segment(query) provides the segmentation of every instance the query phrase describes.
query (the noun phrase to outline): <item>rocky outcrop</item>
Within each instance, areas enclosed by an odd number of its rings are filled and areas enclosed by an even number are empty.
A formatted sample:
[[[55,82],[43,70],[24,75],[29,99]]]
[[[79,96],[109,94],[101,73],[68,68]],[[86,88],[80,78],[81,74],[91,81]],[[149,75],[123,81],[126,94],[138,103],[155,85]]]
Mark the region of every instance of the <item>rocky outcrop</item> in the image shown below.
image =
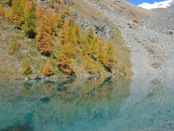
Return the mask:
[[[74,16],[76,21],[83,29],[88,30],[90,26],[92,26],[95,32],[95,34],[96,34],[100,37],[106,40],[112,39],[115,34],[115,32],[114,28],[107,20],[98,18],[94,16],[91,17],[91,20],[90,20],[86,18],[78,12],[74,10],[73,12],[73,16]]]

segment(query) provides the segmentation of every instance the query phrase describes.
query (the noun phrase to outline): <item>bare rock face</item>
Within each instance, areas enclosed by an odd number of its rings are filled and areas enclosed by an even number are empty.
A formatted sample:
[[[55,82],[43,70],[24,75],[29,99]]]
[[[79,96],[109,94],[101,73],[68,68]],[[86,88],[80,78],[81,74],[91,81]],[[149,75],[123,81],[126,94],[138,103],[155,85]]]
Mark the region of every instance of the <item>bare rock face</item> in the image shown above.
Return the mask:
[[[114,29],[110,23],[103,19],[98,18],[94,16],[91,17],[91,20],[88,19],[83,16],[78,12],[74,11],[73,13],[73,17],[74,16],[76,21],[83,29],[87,30],[92,26],[95,32],[95,34],[104,39],[107,40],[112,39],[115,34],[115,33]]]
[[[73,15],[76,21],[83,29],[87,29],[92,25],[90,21],[82,16],[80,16],[78,12],[74,11],[73,10]]]
[[[171,5],[171,6],[165,9],[157,9],[153,10],[153,14],[150,18],[146,19],[146,25],[148,28],[158,32],[166,34],[171,35],[173,34],[174,26],[174,5]]]
[[[111,24],[108,22],[104,20],[99,19],[95,19],[98,24],[94,24],[94,28],[96,32],[95,33],[99,35],[97,36],[104,38],[105,40],[109,40],[109,39],[113,38],[113,37],[115,34],[115,32]]]

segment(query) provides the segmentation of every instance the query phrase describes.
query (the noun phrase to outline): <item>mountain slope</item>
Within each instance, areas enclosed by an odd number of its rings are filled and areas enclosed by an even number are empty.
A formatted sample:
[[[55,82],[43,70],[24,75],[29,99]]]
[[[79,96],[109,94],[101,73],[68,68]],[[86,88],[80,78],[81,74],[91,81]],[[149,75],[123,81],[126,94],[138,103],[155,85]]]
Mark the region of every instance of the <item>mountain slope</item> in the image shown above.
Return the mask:
[[[18,14],[13,12],[5,21],[6,15],[2,12],[9,11],[14,11],[13,6],[17,11],[17,7],[14,2],[11,7],[6,3],[2,2],[3,9],[1,5],[1,17],[0,26],[3,32],[0,44],[4,53],[0,57],[1,61],[5,60],[5,66],[2,62],[0,70],[1,73],[0,78],[3,79],[31,77],[38,77],[45,74],[44,73],[48,64],[51,63],[51,75],[62,75],[61,71],[66,74],[67,73],[81,75],[93,75],[99,71],[99,74],[107,74],[123,72],[123,76],[124,74],[131,75],[130,51],[126,47],[121,36],[120,31],[116,25],[115,25],[102,14],[99,13],[96,9],[91,6],[88,6],[87,2],[80,1],[72,3],[72,1],[64,1],[64,3],[61,3],[57,11],[46,2],[42,1],[41,3],[37,3],[37,7],[33,2],[31,7],[36,7],[38,12],[39,10],[41,14],[42,12],[43,20],[42,17],[35,18],[37,22],[36,33],[36,37],[40,39],[32,39],[28,38],[25,32],[23,24],[26,22],[22,21],[24,17],[20,14],[26,15],[25,10],[17,16],[20,21],[16,21],[16,16],[13,16],[13,14]],[[45,18],[50,12],[50,20],[51,18],[51,12],[60,15],[61,17],[55,15],[57,22],[55,26],[56,34],[48,34],[49,30],[50,24]],[[74,22],[74,18],[70,17],[71,13],[67,4],[71,5],[73,12],[73,14],[77,21],[86,31],[79,28],[78,25],[72,24]],[[14,36],[18,39],[21,46],[17,48],[15,46],[12,42]],[[30,74],[24,74],[25,68],[29,66],[30,66],[31,70]],[[90,31],[92,25],[95,30],[95,34],[99,36],[100,38],[94,35]],[[21,2],[20,7],[22,6],[28,5]],[[93,12],[93,15],[90,15],[89,10]],[[8,27],[4,29],[6,22]],[[26,67],[25,67],[23,63],[28,63]],[[11,49],[14,53],[9,53]],[[20,2],[16,0],[16,3],[19,4]],[[77,39],[74,36],[79,35]],[[87,8],[79,8],[83,6]],[[69,27],[71,23],[73,27]],[[66,40],[66,44],[62,43]],[[114,50],[114,56],[113,55],[112,50]],[[98,54],[101,52],[103,53],[102,55]],[[59,4],[56,2],[55,6]],[[39,5],[42,3],[43,7]],[[37,46],[39,42],[40,47]],[[109,59],[109,55],[114,57],[111,57]],[[47,23],[49,26],[47,29]],[[43,33],[39,34],[39,31]],[[10,47],[12,44],[13,48]],[[73,72],[70,71],[72,68]],[[54,46],[56,48],[51,48]],[[66,30],[66,33],[63,31]],[[44,33],[44,29],[46,30]],[[70,38],[73,36],[74,38]],[[5,39],[3,40],[3,36]],[[103,41],[103,37],[105,40]],[[30,76],[23,76],[28,75]]]
[[[124,0],[72,0],[66,0],[66,3],[69,3],[73,15],[76,21],[83,29],[87,30],[92,26],[96,33],[100,38],[104,38],[106,42],[107,41],[111,42],[114,48],[114,53],[117,59],[117,65],[116,70],[123,66],[129,76],[132,72],[136,75],[153,74],[172,75],[174,72],[173,68],[174,64],[173,57],[174,43],[174,38],[172,37],[173,29],[173,5],[166,9],[147,10],[140,7],[134,5]],[[36,54],[36,59],[45,59],[45,62],[49,60],[45,57],[44,57],[37,53],[37,50],[34,50],[34,54]],[[21,73],[21,65],[11,65],[9,60],[8,62],[9,68],[13,68],[16,69],[20,68]],[[31,67],[36,69],[36,75],[39,65]],[[1,61],[5,60],[4,59],[3,55],[1,55]],[[47,3],[42,2],[47,9]],[[1,66],[2,74],[4,70],[4,65],[3,68]],[[8,44],[11,39],[4,42]],[[4,24],[3,22],[1,28],[3,29]],[[29,54],[30,57],[30,53],[24,52],[24,54]],[[14,77],[17,72],[13,72]],[[80,67],[76,67],[77,69],[81,69]],[[27,46],[22,48],[27,49]],[[1,46],[5,46],[2,43]],[[25,34],[21,31],[20,33]],[[84,30],[81,31],[85,33]],[[12,37],[10,34],[10,38]],[[32,46],[32,44],[28,47]]]
[[[32,63],[31,67],[32,67],[34,75],[35,74],[41,75],[39,72],[39,63],[43,60],[48,60],[48,58],[44,57],[42,57],[35,47],[34,40],[30,39],[27,39],[24,32],[20,30],[14,28],[13,24],[6,20],[2,21],[0,21],[0,62],[1,60],[0,69],[0,79],[19,79],[24,77],[23,75],[23,71],[22,64],[23,60],[27,60]],[[19,50],[13,55],[9,54],[9,44],[12,40],[14,36],[18,37],[21,44],[21,46]]]
[[[168,34],[166,33],[171,34],[173,32],[174,34],[173,29],[174,31],[174,5],[171,5],[171,6],[165,9],[156,9],[152,11],[154,12],[153,15],[149,18],[147,19],[146,24],[147,28],[152,29],[158,32]]]
[[[127,47],[130,49],[131,53],[131,58],[132,70],[134,74],[155,74],[172,75],[173,71],[172,66],[174,66],[173,61],[173,53],[172,53],[174,41],[172,37],[171,36],[159,33],[154,30],[151,30],[151,28],[146,28],[144,25],[144,21],[142,21],[149,18],[156,19],[153,14],[154,12],[150,10],[146,10],[131,4],[126,1],[122,0],[116,1],[111,0],[107,1],[106,0],[94,1],[88,1],[84,0],[87,4],[91,6],[97,10],[102,14],[103,14],[114,24],[118,26],[121,31],[121,34],[125,42]],[[168,25],[164,23],[164,27],[167,27]],[[154,24],[156,23],[154,20]]]
[[[121,64],[130,66],[128,56],[129,54],[127,50],[132,50],[127,47],[131,47],[129,45],[125,43],[126,41],[123,37],[124,43],[119,41],[121,36],[122,37],[124,36],[123,29],[125,25],[127,30],[129,28],[132,34],[132,30],[136,32],[140,30],[140,26],[138,25],[142,25],[142,21],[147,17],[151,15],[151,11],[146,10],[125,1],[102,0],[98,1],[87,0],[89,1],[83,0],[74,0],[73,2],[72,9],[77,11],[80,16],[83,18],[79,20],[79,17],[76,17],[76,19],[80,24],[80,21],[82,26],[82,27],[87,28],[90,24],[94,26],[95,28],[97,33],[106,39],[111,39],[115,45],[116,51],[115,49],[116,55],[121,62]],[[105,27],[101,32],[103,35],[100,34],[100,30],[98,32],[97,28]],[[84,21],[85,20],[81,20],[84,18],[85,19],[86,18],[88,22],[81,22]],[[109,31],[107,32],[109,33],[105,33],[105,30]],[[111,28],[115,29],[115,33],[112,29]],[[131,30],[129,27],[130,26],[132,26]],[[128,26],[129,23],[132,23],[129,26]],[[113,35],[117,34],[116,35],[116,36]],[[101,25],[104,24],[103,26]]]

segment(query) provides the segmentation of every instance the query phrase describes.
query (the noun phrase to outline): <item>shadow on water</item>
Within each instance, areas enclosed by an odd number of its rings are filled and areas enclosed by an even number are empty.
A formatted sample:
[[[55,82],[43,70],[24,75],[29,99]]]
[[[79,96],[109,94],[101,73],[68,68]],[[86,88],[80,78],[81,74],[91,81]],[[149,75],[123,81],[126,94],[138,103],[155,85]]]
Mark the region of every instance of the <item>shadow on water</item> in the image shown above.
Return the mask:
[[[87,129],[90,130],[94,130],[98,128],[102,125],[116,117],[123,103],[130,93],[129,87],[131,83],[131,80],[123,78],[107,77],[108,78],[100,77],[102,78],[76,79],[69,79],[54,81],[44,81],[30,82],[22,81],[0,82],[0,130],[10,130],[14,131],[21,130],[53,130],[83,130]]]
[[[31,131],[32,129],[30,127],[28,122],[22,122],[24,123],[20,123],[20,124],[7,127],[8,128],[1,129],[1,131]]]

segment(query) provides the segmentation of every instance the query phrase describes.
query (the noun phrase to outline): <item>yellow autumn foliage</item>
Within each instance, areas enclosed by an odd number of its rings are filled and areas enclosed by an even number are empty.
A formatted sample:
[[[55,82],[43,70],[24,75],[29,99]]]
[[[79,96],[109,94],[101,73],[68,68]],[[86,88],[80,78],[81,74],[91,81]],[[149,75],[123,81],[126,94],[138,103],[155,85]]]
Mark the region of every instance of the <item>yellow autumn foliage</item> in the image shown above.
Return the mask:
[[[43,71],[44,71],[44,75],[46,76],[50,76],[54,74],[54,72],[52,64],[50,62],[46,64]]]
[[[14,37],[10,44],[9,45],[9,52],[10,54],[14,54],[16,50],[17,51],[21,45],[18,40],[17,37]]]
[[[27,60],[23,62],[22,65],[23,69],[23,73],[24,75],[28,75],[32,73],[32,72],[29,62]]]

